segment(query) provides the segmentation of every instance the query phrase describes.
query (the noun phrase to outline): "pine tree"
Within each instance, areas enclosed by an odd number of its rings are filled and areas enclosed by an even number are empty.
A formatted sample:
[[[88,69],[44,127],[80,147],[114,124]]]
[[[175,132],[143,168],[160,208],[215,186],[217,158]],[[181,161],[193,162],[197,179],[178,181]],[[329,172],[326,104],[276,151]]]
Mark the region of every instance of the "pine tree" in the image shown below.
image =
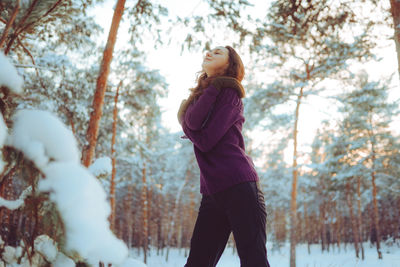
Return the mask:
[[[344,70],[350,60],[360,60],[371,56],[370,49],[373,45],[366,34],[370,26],[359,23],[349,1],[340,2],[327,0],[321,1],[285,1],[277,0],[272,3],[267,22],[262,23],[253,38],[253,45],[252,50],[257,53],[266,53],[272,56],[274,66],[282,68],[281,74],[288,78],[282,77],[282,81],[273,83],[278,89],[283,87],[287,90],[279,91],[282,95],[281,102],[288,98],[295,103],[292,128],[293,148],[291,211],[291,229],[290,240],[291,244],[290,255],[290,266],[295,267],[296,227],[297,208],[298,158],[297,138],[301,104],[308,95],[320,93],[322,89],[317,85],[328,78],[333,78]],[[361,34],[355,36],[349,40],[344,37],[343,31],[362,26]]]
[[[359,74],[356,85],[357,89],[343,95],[341,98],[344,103],[342,110],[347,116],[343,121],[343,125],[356,148],[351,150],[358,152],[352,156],[358,160],[358,164],[362,164],[366,170],[364,178],[369,177],[371,181],[372,191],[373,217],[378,258],[382,260],[382,254],[380,246],[381,237],[380,232],[379,213],[377,200],[378,190],[376,183],[377,178],[384,179],[379,173],[386,173],[382,163],[389,153],[390,149],[386,145],[391,142],[392,134],[389,126],[392,120],[393,116],[397,114],[397,103],[388,103],[387,96],[387,91],[388,85],[381,82],[369,81],[368,76],[365,72]]]
[[[114,47],[116,42],[117,34],[119,26],[125,6],[125,0],[118,0],[115,8],[111,26],[106,46],[104,50],[102,61],[100,66],[99,75],[97,79],[96,88],[93,100],[92,111],[90,118],[89,123],[88,129],[86,134],[88,143],[89,142],[88,146],[84,148],[82,157],[82,161],[85,166],[88,167],[91,165],[94,154],[98,134],[99,124],[102,114],[104,101],[104,97],[106,89],[107,84],[107,80],[110,70],[110,66],[113,55]]]
[[[400,2],[396,0],[390,0],[390,11],[393,19],[394,31],[394,40],[396,45],[396,49],[398,62],[398,67],[399,77],[400,75],[400,31],[399,27],[400,23]]]

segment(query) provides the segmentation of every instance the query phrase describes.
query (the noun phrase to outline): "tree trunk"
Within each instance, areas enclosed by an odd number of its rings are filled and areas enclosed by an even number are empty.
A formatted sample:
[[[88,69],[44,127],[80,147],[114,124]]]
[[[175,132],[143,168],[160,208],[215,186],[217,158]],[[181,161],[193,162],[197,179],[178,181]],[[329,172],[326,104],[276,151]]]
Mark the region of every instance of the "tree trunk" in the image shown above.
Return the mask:
[[[395,238],[400,239],[400,197],[398,197],[397,200],[397,208],[396,219],[397,225],[396,230],[397,234]],[[0,218],[1,220],[1,216]]]
[[[370,130],[368,130],[368,133],[371,145],[371,161],[372,165],[371,170],[370,176],[371,175],[372,188],[373,202],[373,214],[374,224],[376,232],[376,244],[378,256],[379,259],[382,259],[382,255],[380,247],[380,233],[379,218],[379,214],[377,202],[377,190],[375,180],[376,179],[375,174],[376,149],[375,148],[375,136],[373,130],[372,130],[374,126],[373,127],[372,119],[370,116],[369,119]]]
[[[168,261],[169,255],[170,244],[173,234],[175,228],[175,224],[178,216],[179,206],[180,200],[183,190],[185,186],[188,182],[189,178],[189,169],[187,169],[185,176],[185,180],[184,182],[179,189],[177,195],[174,208],[168,229],[167,244],[166,243],[167,248],[166,261]]]
[[[151,243],[152,237],[152,212],[152,207],[153,191],[154,187],[150,184],[147,189],[148,190],[147,197],[147,205],[148,215],[147,213],[148,221],[148,230],[147,228],[148,234],[147,243],[149,247],[153,244]],[[150,169],[148,169],[147,174],[147,176],[150,176]]]
[[[119,25],[124,10],[125,0],[118,0],[113,16],[112,22],[106,46],[104,51],[96,86],[96,90],[94,96],[92,106],[93,111],[91,113],[89,124],[86,135],[87,140],[88,144],[83,151],[82,160],[83,165],[89,167],[93,159],[97,140],[100,119],[101,119],[105,93],[107,84],[107,80],[109,73],[115,44]]]
[[[307,248],[309,256],[311,254],[310,247],[309,229],[308,216],[307,209],[307,205],[305,199],[304,202],[304,213],[305,229],[305,237],[307,244]]]
[[[377,190],[375,180],[375,172],[376,171],[372,170],[371,175],[372,183],[373,203],[373,210],[374,224],[376,232],[376,246],[379,260],[380,259],[382,259],[382,254],[380,248],[380,232],[379,219],[379,215],[377,203]]]
[[[158,213],[159,215],[156,220],[157,220],[157,257],[160,253],[161,248],[162,250],[162,227],[163,219],[162,221],[163,215],[162,217],[161,213],[164,209],[162,207],[163,203],[162,205],[163,200],[162,199],[162,195],[160,191],[158,192],[157,201]]]
[[[340,252],[341,248],[341,232],[342,228],[341,223],[342,222],[341,217],[342,217],[338,209],[338,205],[335,205],[335,213],[337,221],[336,235],[337,239],[337,244],[339,252]]]
[[[322,202],[320,205],[319,210],[320,208],[320,222],[321,228],[320,232],[321,238],[321,247],[322,251],[325,251],[327,245],[326,234],[326,215],[325,206],[325,202]]]
[[[111,214],[110,219],[111,229],[114,230],[115,224],[115,187],[116,165],[116,153],[115,148],[116,130],[117,126],[118,110],[117,105],[119,93],[119,90],[122,84],[122,80],[117,87],[114,99],[113,121],[112,130],[111,154],[112,164],[112,172],[110,186],[110,198]]]
[[[291,220],[290,243],[290,267],[296,267],[296,227],[297,205],[296,199],[297,197],[297,181],[298,177],[297,164],[297,138],[298,128],[299,110],[301,102],[303,95],[303,88],[301,88],[298,96],[295,114],[295,122],[293,134],[294,143],[293,160],[292,182],[291,203]]]
[[[350,187],[350,183],[349,180],[346,184],[346,198],[347,204],[349,208],[350,219],[352,227],[353,236],[354,240],[355,251],[356,253],[356,257],[359,258],[359,248],[358,244],[359,242],[358,231],[356,221],[354,217],[353,206]]]
[[[328,221],[327,240],[327,251],[330,252],[330,246],[332,242],[332,240],[334,236],[333,218],[333,214],[332,210],[333,208],[332,206],[333,202],[331,196],[329,196],[329,200],[328,200],[326,212],[328,213]]]
[[[123,202],[124,209],[125,227],[121,227],[126,229],[126,236],[127,236],[126,240],[128,248],[129,249],[131,248],[132,244],[133,225],[132,218],[132,209],[133,187],[132,183],[128,183],[127,188],[128,192],[124,198],[124,204]]]
[[[190,218],[189,216],[191,224],[193,225],[193,224],[195,220],[195,206],[196,202],[195,199],[195,195],[193,191],[191,189],[190,194]],[[400,200],[399,198],[399,202],[400,204]],[[193,185],[192,186],[193,188]]]
[[[148,197],[147,190],[146,171],[146,167],[145,163],[142,169],[142,185],[143,183],[141,199],[142,203],[143,226],[143,234],[142,232],[143,240],[144,262],[145,264],[147,263],[147,259],[148,239]]]
[[[362,260],[366,259],[365,258],[363,245],[362,230],[362,223],[361,204],[361,180],[360,176],[358,176],[357,185],[357,214],[358,212],[357,221],[357,226],[359,233],[360,249],[361,247]]]
[[[8,20],[4,30],[3,31],[2,35],[0,39],[0,50],[8,37],[8,33],[18,13],[20,6],[20,0],[17,0],[16,3],[16,4],[9,20]],[[8,51],[5,51],[5,53],[6,55]]]
[[[400,27],[399,29],[400,21],[400,1],[396,0],[390,0],[391,10],[390,8],[393,19],[394,25],[394,37],[396,48],[398,62],[398,66],[399,78],[400,76]]]

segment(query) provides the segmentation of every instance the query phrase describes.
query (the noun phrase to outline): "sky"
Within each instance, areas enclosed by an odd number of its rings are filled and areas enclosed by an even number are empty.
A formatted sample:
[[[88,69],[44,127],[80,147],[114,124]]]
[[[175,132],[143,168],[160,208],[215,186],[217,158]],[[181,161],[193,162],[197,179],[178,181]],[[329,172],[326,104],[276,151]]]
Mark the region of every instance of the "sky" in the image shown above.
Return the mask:
[[[172,132],[182,131],[176,116],[181,101],[189,96],[189,89],[195,85],[196,73],[201,70],[201,64],[204,53],[200,51],[181,51],[181,44],[175,41],[168,46],[161,46],[154,50],[152,45],[146,45],[146,60],[145,65],[151,69],[158,69],[169,85],[169,92],[167,97],[159,100],[162,112],[162,124]],[[303,148],[303,152],[310,149],[310,145],[322,120],[331,118],[336,109],[330,101],[317,97],[309,97],[301,107],[299,130],[299,146]],[[386,40],[379,44],[378,55],[383,59],[379,62],[371,62],[353,67],[357,69],[366,69],[372,78],[379,79],[394,73],[393,84],[390,94],[390,99],[400,99],[399,79],[397,72],[397,61],[394,41]],[[207,6],[200,0],[185,1],[169,0],[161,3],[168,8],[170,16],[178,15],[197,15],[207,12]],[[106,40],[110,26],[113,12],[114,0],[108,0],[96,9],[96,20],[104,29],[104,40]],[[254,17],[263,18],[267,11],[270,1],[248,1],[255,5],[247,11]],[[122,23],[118,33],[116,48],[128,39],[128,25]],[[218,31],[218,37],[212,41],[218,45],[229,45],[229,33]],[[262,131],[255,130],[252,134],[254,146],[262,145],[266,138]],[[285,152],[285,160],[291,163],[292,152],[291,145]],[[171,33],[183,40],[182,32],[177,30]],[[241,56],[245,66],[251,59],[245,56]],[[335,84],[331,83],[328,90],[336,90]],[[259,75],[271,78],[266,72]],[[394,124],[400,124],[399,120]],[[289,113],[295,110],[288,110]]]

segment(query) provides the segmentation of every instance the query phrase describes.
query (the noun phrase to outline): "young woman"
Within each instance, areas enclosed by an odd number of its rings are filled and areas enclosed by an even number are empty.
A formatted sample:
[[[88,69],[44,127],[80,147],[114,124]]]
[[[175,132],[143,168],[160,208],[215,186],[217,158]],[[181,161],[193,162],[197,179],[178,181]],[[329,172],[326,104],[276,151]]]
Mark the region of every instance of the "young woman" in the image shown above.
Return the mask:
[[[182,101],[178,114],[178,118],[186,137],[194,144],[194,150],[200,171],[200,190],[202,198],[197,219],[191,240],[190,252],[185,267],[215,267],[224,250],[230,234],[232,231],[242,267],[269,267],[266,248],[266,212],[263,194],[259,188],[258,177],[251,158],[245,152],[244,140],[241,132],[244,119],[242,98],[246,95],[240,82],[244,76],[244,66],[239,56],[231,46],[219,46],[206,54],[202,63],[203,73],[199,76],[197,86],[191,90],[191,94],[187,100]]]

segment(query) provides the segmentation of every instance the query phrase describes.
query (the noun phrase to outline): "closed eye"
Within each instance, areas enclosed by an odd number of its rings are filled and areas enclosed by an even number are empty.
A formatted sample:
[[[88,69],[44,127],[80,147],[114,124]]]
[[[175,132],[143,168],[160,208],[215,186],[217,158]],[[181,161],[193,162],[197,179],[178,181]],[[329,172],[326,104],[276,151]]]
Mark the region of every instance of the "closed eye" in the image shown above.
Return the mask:
[[[214,54],[221,54],[221,50],[220,49],[216,49],[215,51],[214,49]]]

